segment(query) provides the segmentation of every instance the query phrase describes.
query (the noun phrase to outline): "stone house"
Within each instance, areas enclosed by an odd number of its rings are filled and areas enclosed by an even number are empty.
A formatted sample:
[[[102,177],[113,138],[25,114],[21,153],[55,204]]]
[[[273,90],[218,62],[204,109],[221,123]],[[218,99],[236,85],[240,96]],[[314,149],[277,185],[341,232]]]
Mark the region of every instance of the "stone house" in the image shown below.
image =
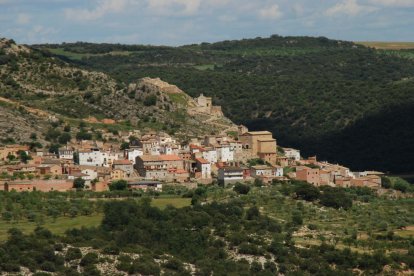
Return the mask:
[[[320,186],[320,169],[316,168],[311,168],[304,166],[300,166],[296,167],[296,180],[304,181],[316,186]]]
[[[42,164],[37,166],[37,173],[41,175],[49,175],[58,176],[62,175],[62,168],[60,164]]]
[[[52,179],[50,180],[31,180],[13,181],[9,181],[4,184],[5,191],[10,191],[14,190],[18,192],[29,191],[40,191],[45,192],[56,191],[65,192],[73,189],[73,181]]]
[[[121,169],[116,169],[112,170],[110,174],[111,180],[119,180],[126,179],[127,177],[127,175],[125,171]]]
[[[19,151],[23,151],[27,153],[25,154],[29,154],[29,147],[25,145],[5,145],[7,146],[0,147],[0,160],[2,161],[6,161],[9,155],[10,156],[15,156],[17,159],[19,155]]]
[[[131,161],[127,160],[115,160],[112,165],[113,170],[115,170],[119,169],[125,171],[127,177],[131,177],[133,175],[134,171],[133,165]]]
[[[268,162],[273,165],[276,164],[277,150],[277,146],[276,139],[274,139],[271,132],[267,131],[250,131],[243,134],[239,135],[239,139],[242,144],[243,149],[250,151],[253,156],[256,156]]]
[[[177,172],[177,170],[184,170],[184,161],[179,156],[175,155],[155,155],[157,156],[149,155],[144,155],[136,157],[136,162],[135,167],[138,172],[140,176],[144,177],[146,179],[152,179],[165,180],[169,178],[169,174],[173,174]]]

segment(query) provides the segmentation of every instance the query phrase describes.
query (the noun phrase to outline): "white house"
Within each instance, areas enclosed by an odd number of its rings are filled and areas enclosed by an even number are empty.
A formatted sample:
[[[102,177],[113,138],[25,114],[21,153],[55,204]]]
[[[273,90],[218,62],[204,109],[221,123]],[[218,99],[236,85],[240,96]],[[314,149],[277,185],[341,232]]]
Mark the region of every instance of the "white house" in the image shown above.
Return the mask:
[[[217,163],[218,159],[217,155],[217,151],[215,149],[211,148],[206,148],[202,153],[203,159],[204,159],[211,163],[209,164],[213,164]]]
[[[211,179],[211,166],[210,162],[202,158],[196,158],[197,166],[197,172],[201,173],[200,179]]]
[[[217,158],[219,162],[227,162],[234,161],[234,153],[230,145],[222,145],[217,147],[216,148],[217,154]]]
[[[72,149],[62,148],[61,150],[60,148],[58,153],[59,159],[72,160],[74,159],[74,151]]]
[[[284,152],[286,157],[288,157],[288,158],[293,160],[298,161],[301,159],[300,151],[296,149],[290,148],[284,148]]]
[[[88,184],[93,180],[98,178],[98,172],[95,170],[91,168],[87,168],[89,169],[83,169],[82,168],[81,173],[87,175],[83,177],[82,177],[86,182],[90,182],[86,184]]]
[[[275,176],[278,177],[282,177],[284,176],[284,172],[283,167],[279,166],[275,166],[274,169],[275,167]]]
[[[251,176],[253,177],[266,178],[283,177],[283,167],[279,166],[274,166],[276,167],[264,165],[259,165],[257,166],[252,166],[251,169]]]
[[[98,149],[92,149],[88,151],[80,151],[79,154],[79,164],[81,165],[94,166],[104,166],[105,163],[107,163],[107,157]]]
[[[112,152],[103,152],[98,149],[95,148],[88,151],[80,151],[79,154],[79,165],[95,166],[110,167],[114,161],[119,159],[122,158],[122,153]]]
[[[135,148],[127,150],[127,154],[128,160],[132,162],[135,166],[135,163],[136,157],[144,155],[143,154],[143,152],[142,148]]]

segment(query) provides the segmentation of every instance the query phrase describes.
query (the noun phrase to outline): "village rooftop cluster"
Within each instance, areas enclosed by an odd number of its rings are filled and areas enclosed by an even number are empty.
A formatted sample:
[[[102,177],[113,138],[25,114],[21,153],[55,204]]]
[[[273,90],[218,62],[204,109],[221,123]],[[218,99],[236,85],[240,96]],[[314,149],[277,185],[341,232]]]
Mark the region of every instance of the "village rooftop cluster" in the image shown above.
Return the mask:
[[[165,133],[159,132],[151,132],[140,135],[140,131],[132,131],[118,134],[121,142],[106,142],[87,140],[79,141],[73,140],[59,150],[57,155],[44,150],[30,151],[28,146],[18,145],[9,145],[0,147],[1,173],[0,190],[11,191],[68,191],[77,188],[75,184],[77,180],[82,179],[85,189],[96,191],[107,191],[111,183],[121,180],[126,180],[130,189],[148,189],[161,190],[164,183],[194,186],[200,184],[218,183],[225,186],[229,184],[259,180],[264,184],[293,179],[307,182],[316,186],[325,185],[343,187],[367,187],[375,189],[381,187],[381,173],[372,171],[354,172],[344,166],[318,161],[315,156],[303,160],[299,150],[279,147],[271,132],[265,131],[250,131],[244,126],[239,126],[237,135],[204,136],[204,139],[195,138],[184,143]]]

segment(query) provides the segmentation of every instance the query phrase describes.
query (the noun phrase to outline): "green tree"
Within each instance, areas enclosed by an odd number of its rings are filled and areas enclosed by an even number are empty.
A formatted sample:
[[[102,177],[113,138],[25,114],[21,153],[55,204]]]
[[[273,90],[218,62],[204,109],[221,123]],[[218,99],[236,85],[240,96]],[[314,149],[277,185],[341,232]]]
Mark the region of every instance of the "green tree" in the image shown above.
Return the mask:
[[[296,187],[295,190],[296,196],[301,199],[308,201],[314,201],[318,199],[320,195],[319,189],[310,184],[306,183],[302,183]]]
[[[77,189],[84,189],[85,187],[85,180],[79,177],[75,179],[74,180],[74,188]]]
[[[49,147],[49,152],[51,153],[58,154],[59,152],[60,145],[58,144],[51,144]]]
[[[87,131],[82,130],[80,131],[76,134],[76,139],[80,141],[81,140],[91,140],[92,138],[92,134],[87,132]]]
[[[292,212],[292,222],[295,226],[299,226],[303,224],[303,220],[302,213],[300,211],[296,210]]]
[[[388,189],[392,187],[392,183],[389,177],[384,176],[382,177],[381,178],[381,184],[383,188]]]
[[[404,180],[400,178],[397,178],[394,183],[393,189],[394,188],[396,190],[401,191],[403,193],[407,192],[407,191],[409,188],[410,184]]]
[[[247,185],[240,183],[236,183],[234,187],[234,191],[235,191],[240,194],[248,194],[250,190],[250,187]]]
[[[20,157],[21,162],[26,163],[27,163],[27,161],[32,159],[33,158],[29,155],[28,155],[26,151],[24,151],[20,150],[19,152],[18,150],[19,159]]]
[[[71,138],[72,138],[70,134],[71,133],[65,132],[63,133],[59,136],[58,141],[61,144],[68,144],[66,143],[70,142]]]
[[[117,180],[119,181],[114,181],[109,185],[109,189],[112,191],[118,191],[127,190],[128,186],[128,185],[127,181],[123,180]]]
[[[130,146],[128,142],[123,142],[120,147],[121,150],[125,150],[130,148]]]

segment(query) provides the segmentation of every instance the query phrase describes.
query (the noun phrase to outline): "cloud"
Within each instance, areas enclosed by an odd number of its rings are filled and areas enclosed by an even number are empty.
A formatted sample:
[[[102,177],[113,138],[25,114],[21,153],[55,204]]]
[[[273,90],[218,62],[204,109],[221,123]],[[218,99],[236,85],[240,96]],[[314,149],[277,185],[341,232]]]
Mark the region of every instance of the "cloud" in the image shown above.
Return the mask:
[[[293,5],[292,8],[294,12],[296,15],[297,16],[301,16],[305,13],[305,9],[304,6],[298,3],[297,3]]]
[[[20,25],[24,25],[29,23],[31,19],[30,15],[23,13],[19,13],[21,14],[18,14],[16,19],[16,23]]]
[[[275,20],[280,18],[284,15],[283,14],[280,10],[279,6],[276,4],[270,6],[259,10],[259,17],[263,19]]]
[[[119,13],[125,10],[129,1],[127,0],[99,0],[95,8],[91,9],[73,9],[71,8],[65,9],[66,18],[75,20],[84,21],[93,21],[101,18],[107,14],[112,13]]]
[[[178,15],[193,15],[198,12],[201,5],[201,0],[148,0],[148,6],[151,11],[160,14],[170,14],[175,13]],[[214,1],[218,3],[220,2]]]
[[[414,7],[414,1],[412,0],[370,0],[369,2],[373,4],[384,5],[382,6],[400,7]]]
[[[344,0],[340,3],[336,4],[336,5],[331,7],[325,11],[325,14],[329,16],[334,16],[338,15],[343,14],[350,16],[355,16],[364,13],[370,13],[377,10],[377,8],[372,6],[362,5],[358,4],[357,0]]]

